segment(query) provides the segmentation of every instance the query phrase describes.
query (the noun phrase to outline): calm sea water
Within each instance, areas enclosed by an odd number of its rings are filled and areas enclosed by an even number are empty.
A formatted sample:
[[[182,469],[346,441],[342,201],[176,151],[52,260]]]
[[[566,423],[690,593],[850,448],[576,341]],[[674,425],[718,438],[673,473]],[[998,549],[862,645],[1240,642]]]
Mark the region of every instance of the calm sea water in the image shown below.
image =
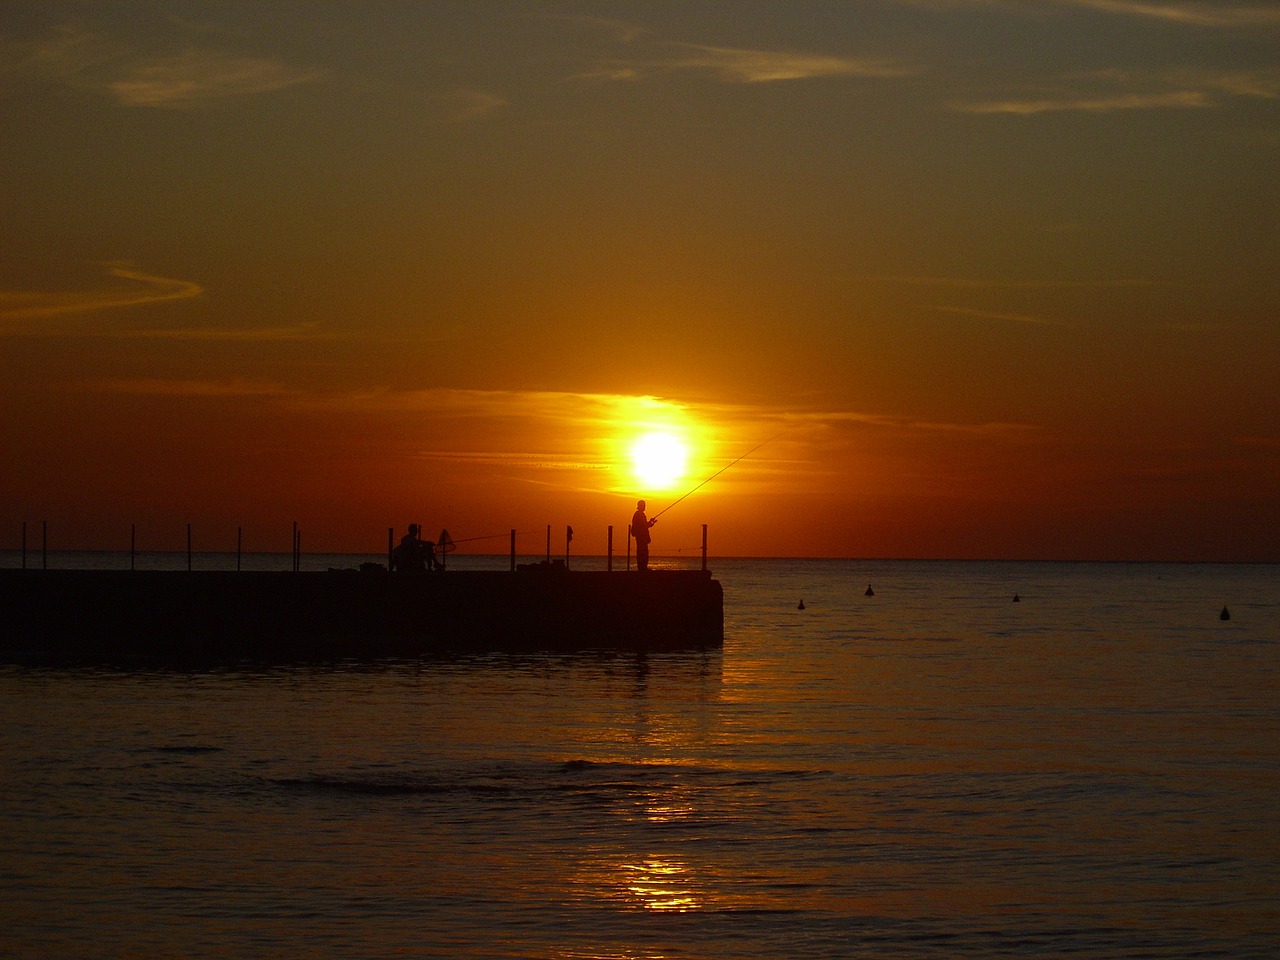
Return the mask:
[[[1236,566],[721,560],[712,564],[727,593],[724,651],[648,656],[490,656],[456,660],[181,673],[1,668],[0,954],[6,957],[909,958],[1277,958],[1280,943],[1280,568]]]

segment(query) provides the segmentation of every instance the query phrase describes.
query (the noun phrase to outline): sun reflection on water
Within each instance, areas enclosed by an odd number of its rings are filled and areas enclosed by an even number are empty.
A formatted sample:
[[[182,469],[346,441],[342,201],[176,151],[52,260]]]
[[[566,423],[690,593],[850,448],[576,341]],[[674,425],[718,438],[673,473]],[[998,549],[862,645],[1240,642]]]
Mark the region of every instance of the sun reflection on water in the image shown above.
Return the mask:
[[[627,898],[633,905],[645,910],[656,912],[684,912],[701,909],[704,899],[692,885],[692,877],[687,865],[670,858],[648,857],[641,861],[621,864],[619,870],[623,889]]]

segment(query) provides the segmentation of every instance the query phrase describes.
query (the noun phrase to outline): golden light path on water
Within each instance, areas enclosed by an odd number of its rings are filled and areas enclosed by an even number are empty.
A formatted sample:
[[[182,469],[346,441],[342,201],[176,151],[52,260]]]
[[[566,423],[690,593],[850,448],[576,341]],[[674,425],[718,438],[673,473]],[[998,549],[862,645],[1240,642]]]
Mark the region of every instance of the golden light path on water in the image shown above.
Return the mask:
[[[639,862],[622,864],[619,871],[626,892],[635,905],[654,912],[678,912],[696,910],[703,906],[703,899],[692,887],[693,880],[688,866],[675,860],[652,857]]]

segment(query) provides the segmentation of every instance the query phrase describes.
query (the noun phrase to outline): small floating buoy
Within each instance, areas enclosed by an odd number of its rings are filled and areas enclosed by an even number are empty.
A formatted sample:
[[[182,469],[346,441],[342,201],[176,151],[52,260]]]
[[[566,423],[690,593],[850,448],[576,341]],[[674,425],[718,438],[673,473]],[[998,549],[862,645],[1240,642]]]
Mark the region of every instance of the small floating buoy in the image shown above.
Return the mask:
[[[1220,620],[1226,621],[1231,619],[1230,614],[1228,609],[1225,604],[1220,614]]]
[[[803,600],[801,600],[798,605],[797,608],[799,610],[803,610],[805,609],[805,605]]]
[[[867,588],[864,595],[869,597],[875,595],[873,590],[870,584],[868,584]]]
[[[1020,596],[1017,594],[1015,594],[1012,599],[1012,602],[1016,603],[1020,602]]]

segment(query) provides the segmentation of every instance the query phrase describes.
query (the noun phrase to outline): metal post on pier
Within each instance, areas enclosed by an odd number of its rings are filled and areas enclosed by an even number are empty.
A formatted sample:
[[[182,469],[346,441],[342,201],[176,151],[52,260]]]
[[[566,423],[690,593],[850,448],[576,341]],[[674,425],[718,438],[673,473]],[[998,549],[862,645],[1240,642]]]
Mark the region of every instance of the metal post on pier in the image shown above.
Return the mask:
[[[42,522],[42,570],[47,570],[47,520]]]
[[[550,566],[551,556],[551,525],[548,523],[546,530],[546,557],[547,565]]]
[[[387,566],[389,572],[394,569],[394,527],[388,527],[387,550]]]
[[[573,531],[572,526],[566,526],[565,555],[565,566],[568,570],[570,551],[570,544],[573,538]]]
[[[701,559],[701,569],[705,572],[707,569],[707,534],[708,528],[707,524],[702,524]]]
[[[607,572],[612,572],[612,560],[613,538],[613,525],[609,525],[607,529]]]
[[[238,525],[237,530],[236,570],[237,572],[241,572],[242,544],[242,527]]]
[[[513,527],[510,531],[510,572],[515,573],[517,568],[516,555],[516,531]]]
[[[187,525],[187,571],[191,572],[193,568],[192,565],[192,527],[189,522]]]
[[[130,557],[130,570],[133,571],[136,569],[136,524],[131,524]]]
[[[26,557],[27,553],[27,524],[25,520],[22,523],[22,548],[21,552],[22,556],[22,569],[25,570],[27,565],[27,561]]]

